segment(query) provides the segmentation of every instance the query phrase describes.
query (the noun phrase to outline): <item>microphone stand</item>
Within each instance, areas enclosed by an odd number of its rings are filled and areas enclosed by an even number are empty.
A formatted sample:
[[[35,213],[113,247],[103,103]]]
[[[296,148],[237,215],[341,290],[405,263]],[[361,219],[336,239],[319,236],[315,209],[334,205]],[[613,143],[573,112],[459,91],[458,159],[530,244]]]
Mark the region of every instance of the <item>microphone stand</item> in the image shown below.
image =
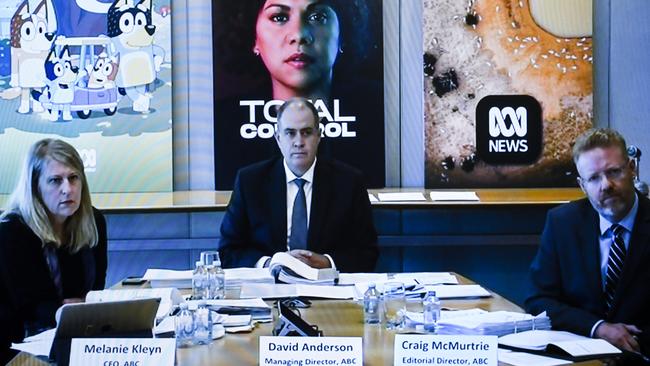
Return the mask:
[[[644,182],[639,179],[640,162],[640,158],[642,154],[641,150],[637,147],[633,145],[629,145],[627,149],[628,156],[634,160],[635,164],[635,174],[634,181],[635,189],[645,196],[649,196],[649,189],[648,184]]]

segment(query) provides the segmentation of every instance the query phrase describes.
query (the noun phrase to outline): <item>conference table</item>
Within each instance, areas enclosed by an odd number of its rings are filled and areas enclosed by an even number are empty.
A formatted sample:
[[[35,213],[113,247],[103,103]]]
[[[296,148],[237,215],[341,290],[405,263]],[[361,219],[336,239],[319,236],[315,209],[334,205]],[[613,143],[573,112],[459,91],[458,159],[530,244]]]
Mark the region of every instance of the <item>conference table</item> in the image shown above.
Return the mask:
[[[366,325],[363,321],[362,305],[350,300],[313,300],[310,308],[300,309],[301,317],[310,324],[318,326],[325,336],[362,337],[364,365],[393,365],[393,345],[396,332],[384,329],[381,325]],[[207,345],[198,345],[177,349],[176,359],[179,366],[228,365],[258,365],[259,336],[271,336],[274,323],[259,323],[252,332],[244,333],[227,334],[223,337]],[[456,299],[442,300],[442,307],[449,309],[465,309],[478,308],[489,311],[497,311],[501,310],[523,312],[521,308],[498,294],[490,291],[491,296],[486,298]],[[9,365],[14,366],[33,366],[48,365],[43,361],[35,358],[27,354],[21,353]],[[460,284],[474,284],[472,280],[456,274]],[[599,360],[580,363],[580,365],[603,365]]]

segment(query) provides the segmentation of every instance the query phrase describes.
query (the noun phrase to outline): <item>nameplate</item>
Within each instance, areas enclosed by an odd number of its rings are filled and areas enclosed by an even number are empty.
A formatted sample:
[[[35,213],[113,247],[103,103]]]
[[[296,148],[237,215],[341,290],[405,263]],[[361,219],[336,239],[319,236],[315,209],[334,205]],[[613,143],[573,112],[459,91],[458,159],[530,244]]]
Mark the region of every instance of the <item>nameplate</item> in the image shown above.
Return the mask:
[[[120,338],[78,338],[72,340],[71,344],[70,361],[69,366],[76,366],[98,365],[109,366],[173,366],[174,364],[176,346],[175,339],[171,338],[162,339],[144,338]]]
[[[259,338],[259,365],[292,365],[296,366],[313,365],[356,365],[361,366],[363,363],[362,337],[278,337],[264,336]]]
[[[405,365],[442,365],[446,366],[457,365],[475,366],[479,365],[498,366],[497,352],[498,344],[496,336],[438,335],[403,335],[397,334],[395,338],[394,351],[394,365],[398,366]]]

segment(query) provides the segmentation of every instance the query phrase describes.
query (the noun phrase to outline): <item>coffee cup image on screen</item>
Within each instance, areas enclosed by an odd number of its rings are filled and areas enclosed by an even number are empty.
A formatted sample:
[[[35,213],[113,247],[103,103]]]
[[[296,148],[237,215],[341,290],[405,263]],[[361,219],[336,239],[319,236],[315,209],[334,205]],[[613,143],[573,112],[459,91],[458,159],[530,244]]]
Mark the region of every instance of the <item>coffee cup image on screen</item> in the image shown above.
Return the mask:
[[[236,170],[246,165],[279,154],[272,137],[275,131],[277,107],[290,97],[306,97],[314,103],[321,118],[321,136],[328,140],[320,151],[363,170],[370,185],[383,186],[383,61],[381,1],[351,0],[316,1],[312,0],[265,0],[229,1],[222,0],[213,2],[215,126],[215,177],[217,188],[231,188]],[[242,153],[233,157],[230,152],[235,148]]]

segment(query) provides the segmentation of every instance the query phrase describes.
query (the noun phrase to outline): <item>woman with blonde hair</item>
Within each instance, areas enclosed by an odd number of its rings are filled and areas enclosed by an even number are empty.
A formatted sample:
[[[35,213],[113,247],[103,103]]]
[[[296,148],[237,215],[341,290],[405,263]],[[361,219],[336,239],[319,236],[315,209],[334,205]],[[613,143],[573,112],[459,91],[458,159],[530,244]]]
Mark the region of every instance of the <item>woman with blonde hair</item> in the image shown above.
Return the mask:
[[[9,346],[11,342],[19,342],[25,337],[55,326],[55,311],[63,304],[83,301],[88,291],[104,289],[107,264],[107,241],[105,220],[101,213],[92,207],[88,185],[82,161],[76,150],[66,142],[54,139],[44,139],[35,143],[29,150],[17,185],[0,217],[0,325],[0,361],[7,361],[11,357]]]

